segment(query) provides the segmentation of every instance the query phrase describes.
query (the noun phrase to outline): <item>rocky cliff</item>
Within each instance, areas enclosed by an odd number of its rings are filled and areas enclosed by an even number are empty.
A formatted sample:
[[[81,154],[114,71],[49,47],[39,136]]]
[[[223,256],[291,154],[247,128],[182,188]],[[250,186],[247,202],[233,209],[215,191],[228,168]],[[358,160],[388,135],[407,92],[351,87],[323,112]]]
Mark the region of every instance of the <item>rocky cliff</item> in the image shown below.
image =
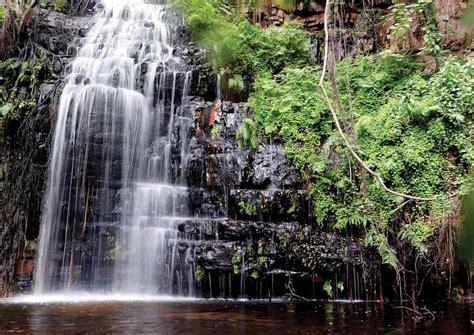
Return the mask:
[[[193,124],[186,140],[190,143],[191,153],[188,164],[187,180],[191,190],[190,205],[193,215],[199,218],[183,222],[179,229],[189,245],[183,246],[182,251],[191,250],[198,283],[203,296],[245,296],[260,297],[284,295],[293,279],[311,290],[305,290],[307,296],[312,296],[315,287],[328,278],[349,281],[348,269],[350,265],[351,277],[360,282],[352,295],[362,297],[362,261],[359,241],[316,230],[305,183],[286,158],[281,143],[262,143],[253,151],[239,148],[237,132],[244,118],[251,112],[245,103],[222,102],[216,98],[216,78],[205,58],[205,53],[187,38],[187,45],[177,51],[195,67],[189,100],[187,106],[193,116]],[[31,26],[30,34],[36,50],[48,61],[48,71],[33,98],[38,104],[19,121],[6,125],[6,166],[3,216],[1,280],[3,291],[31,289],[35,263],[35,256],[49,148],[54,124],[58,99],[68,65],[91,25],[90,17],[73,17],[52,11],[42,11]],[[183,30],[178,34],[189,34]],[[176,129],[176,140],[180,129]]]
[[[341,298],[365,298],[362,275],[366,270],[364,262],[365,255],[360,240],[318,230],[315,224],[307,191],[304,181],[286,158],[281,143],[261,143],[255,150],[241,149],[238,144],[237,132],[243,120],[251,111],[246,104],[216,101],[206,102],[198,96],[190,99],[188,107],[192,109],[194,117],[194,125],[191,130],[191,155],[188,172],[188,183],[192,190],[191,205],[194,213],[205,219],[205,223],[189,221],[182,225],[183,234],[195,234],[201,237],[194,250],[195,262],[203,295],[209,297],[217,296],[236,297],[255,297],[282,296],[291,292],[293,281],[299,294],[309,297],[320,294],[324,280],[343,282],[352,292],[340,293]]]
[[[19,87],[22,99],[35,101],[34,107],[18,119],[4,122],[4,151],[2,156],[4,166],[1,219],[0,260],[0,292],[6,293],[12,290],[20,290],[30,287],[35,263],[36,239],[38,235],[50,141],[51,141],[58,95],[61,91],[63,75],[70,60],[75,54],[77,46],[91,25],[90,17],[74,17],[60,13],[42,10],[37,12],[27,27],[35,57],[34,61],[40,57],[48,62],[42,74],[41,80],[31,92],[28,87]],[[22,67],[22,59],[12,58],[13,69]]]
[[[413,15],[408,29],[404,34],[405,39],[402,45],[397,45],[396,41],[390,39],[389,35],[394,23],[390,7],[394,2],[382,0],[369,2],[352,0],[344,3],[337,14],[339,21],[343,23],[339,31],[341,44],[337,50],[339,57],[352,57],[358,54],[370,54],[389,47],[395,50],[401,49],[422,49],[425,43],[423,25],[419,18]],[[300,23],[314,34],[313,43],[313,50],[316,60],[320,62],[322,51],[325,1],[295,2],[294,6],[284,6],[273,3],[262,7],[259,11],[248,13],[249,18],[255,21],[255,24],[261,27],[280,26],[290,20]],[[472,27],[461,23],[461,18],[468,5],[468,0],[434,0],[433,4],[436,24],[443,38],[442,47],[453,51],[472,50],[474,36]]]
[[[244,118],[253,113],[245,103],[223,102],[216,98],[216,77],[206,59],[206,54],[188,39],[185,46],[178,51],[195,67],[187,106],[194,118],[186,139],[179,138],[179,129],[175,129],[177,140],[189,141],[191,155],[188,159],[187,181],[191,190],[190,205],[193,215],[199,218],[186,220],[179,227],[184,242],[180,247],[183,259],[188,258],[195,268],[196,279],[202,295],[208,297],[257,297],[280,296],[286,294],[320,298],[324,282],[330,282],[338,298],[371,298],[372,287],[381,283],[375,283],[372,274],[379,270],[371,252],[363,247],[361,239],[344,234],[322,231],[315,223],[305,181],[286,159],[282,143],[263,142],[254,150],[239,148],[237,132]],[[35,263],[35,241],[38,235],[41,207],[52,127],[55,121],[57,98],[63,84],[61,80],[71,59],[91,25],[89,17],[76,17],[49,11],[42,11],[28,29],[37,53],[49,61],[48,73],[33,97],[38,103],[26,116],[5,126],[5,168],[0,247],[0,292],[31,288]],[[376,52],[391,42],[387,39],[390,23],[387,19],[389,1],[376,1],[370,7],[364,2],[350,1],[342,14],[346,26],[343,31],[349,44],[341,46],[340,56],[344,57],[362,53]],[[290,18],[302,23],[314,34],[314,54],[316,62],[320,59],[323,18],[323,1],[299,4],[291,11],[276,7],[268,7],[259,14],[257,24],[263,27],[282,24]],[[436,0],[434,4],[439,12],[437,22],[444,34],[445,46],[458,50],[472,45],[472,31],[459,24],[460,15],[467,1]],[[420,48],[423,41],[416,23],[411,27],[405,48]],[[342,283],[343,290],[336,289],[337,283]],[[176,161],[180,154],[174,153]],[[184,30],[179,34],[190,34]]]

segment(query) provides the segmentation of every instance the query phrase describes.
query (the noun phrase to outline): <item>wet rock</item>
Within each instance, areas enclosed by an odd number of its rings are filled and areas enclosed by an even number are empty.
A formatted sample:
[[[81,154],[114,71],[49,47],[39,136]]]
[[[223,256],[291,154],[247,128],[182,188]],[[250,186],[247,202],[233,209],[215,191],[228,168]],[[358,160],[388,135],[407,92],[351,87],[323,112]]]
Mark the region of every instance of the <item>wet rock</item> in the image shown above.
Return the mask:
[[[278,188],[297,188],[301,187],[301,181],[300,177],[292,165],[284,155],[283,146],[280,144],[272,145],[264,144],[258,146],[255,152],[252,164],[254,173],[252,178],[253,184],[263,187]]]
[[[343,271],[343,264],[351,264],[359,270],[362,265],[362,258],[357,252],[361,246],[361,241],[343,239],[339,234],[315,230],[310,199],[301,177],[286,157],[282,143],[261,143],[253,150],[239,148],[237,134],[242,122],[251,112],[247,105],[220,101],[207,102],[201,98],[192,98],[187,102],[193,116],[189,143],[190,153],[187,176],[190,193],[189,199],[193,214],[200,217],[217,218],[210,221],[188,221],[181,224],[180,230],[183,235],[194,239],[194,259],[196,265],[205,272],[204,283],[210,287],[206,294],[213,296],[212,292],[222,290],[220,283],[227,280],[231,283],[240,278],[236,284],[229,284],[231,292],[245,294],[245,284],[255,280],[264,285],[274,276],[291,275],[310,282],[314,272],[331,275],[333,271]]]
[[[73,17],[65,14],[45,10],[41,10],[39,18],[37,22],[37,26],[33,33],[33,40],[39,45],[53,54],[60,58],[75,56],[80,39],[84,37],[87,32],[93,25],[93,18],[88,16],[80,17]],[[52,55],[46,54],[47,58]]]

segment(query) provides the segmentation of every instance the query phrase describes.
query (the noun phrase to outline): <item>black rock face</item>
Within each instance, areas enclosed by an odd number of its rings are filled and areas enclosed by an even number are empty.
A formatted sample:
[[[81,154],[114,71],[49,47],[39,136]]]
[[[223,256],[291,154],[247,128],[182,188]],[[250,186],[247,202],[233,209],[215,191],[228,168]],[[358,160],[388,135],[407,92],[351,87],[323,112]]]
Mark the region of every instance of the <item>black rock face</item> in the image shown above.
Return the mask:
[[[302,177],[286,157],[282,143],[260,143],[255,150],[239,148],[237,134],[243,120],[251,115],[248,105],[241,103],[222,102],[216,99],[216,76],[206,59],[206,53],[190,40],[188,31],[179,25],[174,34],[179,34],[181,43],[175,50],[193,68],[189,96],[183,104],[192,117],[188,125],[184,122],[173,129],[172,140],[174,144],[187,143],[190,153],[184,157],[176,149],[171,152],[171,163],[177,179],[185,176],[189,189],[189,211],[193,217],[182,221],[178,227],[182,240],[178,246],[177,263],[194,266],[196,294],[206,297],[257,297],[282,296],[294,290],[300,295],[319,298],[324,281],[343,282],[348,289],[339,298],[364,298],[364,275],[367,267],[361,241],[334,233],[320,231],[312,214],[312,203]],[[92,23],[90,17],[76,18],[53,12],[42,12],[35,35],[35,43],[59,56],[52,59],[52,75],[57,77],[66,70]],[[88,259],[98,253],[104,255],[113,254],[113,245],[96,241],[108,241],[114,233],[114,225],[121,210],[120,184],[110,183],[106,186],[115,191],[106,207],[112,210],[102,213],[96,199],[103,198],[99,193],[90,199],[90,213],[104,218],[96,227],[89,227],[97,236],[83,241],[79,233],[76,245],[78,255]],[[35,240],[39,230],[40,205],[33,211],[21,210],[15,222],[8,227],[8,237],[0,245],[5,261],[0,267],[5,283],[12,284],[14,267],[18,260],[14,258],[20,247],[22,223],[29,221],[28,240]],[[57,100],[52,99],[40,112],[47,121],[39,115],[28,133],[20,134],[25,138],[38,135],[44,139],[48,137],[55,122]],[[94,183],[101,187],[99,178],[101,166],[100,161],[101,146],[107,134],[98,130],[89,143],[92,149],[89,170]],[[35,175],[41,176],[40,183],[44,182],[48,157],[44,147],[41,158],[33,167]],[[32,272],[17,273],[17,288],[28,291],[32,284]],[[121,168],[120,152],[116,151],[113,166],[114,179],[119,180]],[[83,272],[86,281],[90,281],[89,264],[85,261],[79,271]],[[54,89],[61,93],[61,86],[45,85],[43,95]],[[144,63],[138,81],[143,82],[148,65]],[[85,215],[79,211],[75,214],[80,221]],[[34,202],[41,204],[41,191]],[[180,19],[170,12],[169,20]],[[12,176],[7,187],[13,188]],[[163,71],[158,68],[157,79]],[[76,78],[81,82],[88,78]]]
[[[29,38],[34,44],[37,52],[50,64],[42,75],[44,82],[38,84],[38,89],[33,91],[29,88],[20,89],[28,94],[21,98],[37,101],[37,107],[22,116],[20,120],[5,123],[3,130],[4,139],[2,157],[5,164],[4,175],[1,176],[1,191],[2,195],[0,229],[2,233],[0,239],[0,295],[13,291],[29,292],[33,283],[32,277],[35,266],[36,239],[38,235],[47,165],[49,157],[49,144],[52,138],[51,133],[55,123],[57,99],[63,87],[60,78],[71,58],[76,54],[77,46],[81,44],[86,32],[90,29],[92,22],[91,17],[74,17],[51,11],[41,10],[28,29]]]
[[[187,106],[193,110],[194,119],[190,134],[190,154],[187,173],[188,184],[191,193],[190,204],[193,214],[204,220],[208,217],[208,222],[185,222],[182,227],[182,232],[199,236],[194,243],[194,259],[201,291],[204,296],[255,297],[281,296],[289,293],[288,286],[291,282],[299,294],[308,297],[319,296],[324,281],[335,278],[354,288],[350,293],[340,294],[341,298],[362,297],[364,293],[362,276],[364,255],[360,254],[362,241],[351,238],[344,238],[335,233],[322,232],[317,228],[311,209],[311,202],[302,178],[286,157],[282,143],[262,143],[254,150],[238,148],[237,133],[242,122],[251,112],[245,103],[207,102],[198,97],[191,98]]]

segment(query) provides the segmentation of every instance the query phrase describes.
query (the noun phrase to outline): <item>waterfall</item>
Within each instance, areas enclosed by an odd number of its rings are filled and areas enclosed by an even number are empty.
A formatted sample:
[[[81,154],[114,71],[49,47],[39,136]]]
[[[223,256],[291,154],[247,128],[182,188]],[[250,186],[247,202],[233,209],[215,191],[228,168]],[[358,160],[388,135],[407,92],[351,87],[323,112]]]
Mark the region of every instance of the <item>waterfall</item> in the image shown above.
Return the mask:
[[[171,294],[192,295],[194,288],[194,268],[189,259],[193,254],[188,250],[181,252],[178,225],[188,217],[188,191],[185,180],[188,130],[193,119],[186,113],[185,103],[191,80],[191,67],[178,56],[180,19],[162,5],[150,4],[143,0],[103,0],[93,28],[88,34],[72,64],[60,99],[50,161],[48,181],[42,217],[35,284],[35,293],[75,291],[151,294]]]

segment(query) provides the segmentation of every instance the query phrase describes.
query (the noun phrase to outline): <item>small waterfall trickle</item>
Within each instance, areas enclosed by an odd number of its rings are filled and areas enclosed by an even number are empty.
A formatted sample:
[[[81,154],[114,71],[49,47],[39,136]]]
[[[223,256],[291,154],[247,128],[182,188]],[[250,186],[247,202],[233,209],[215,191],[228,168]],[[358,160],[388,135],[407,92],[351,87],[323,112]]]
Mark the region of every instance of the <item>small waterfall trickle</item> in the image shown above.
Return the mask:
[[[171,294],[194,295],[194,268],[191,250],[182,251],[178,225],[189,216],[186,180],[188,133],[192,120],[185,107],[193,69],[175,53],[179,42],[176,30],[181,21],[162,5],[150,4],[143,0],[103,0],[101,10],[96,16],[96,23],[74,61],[60,100],[41,225],[38,266],[36,272],[35,293],[79,291],[150,294]]]

